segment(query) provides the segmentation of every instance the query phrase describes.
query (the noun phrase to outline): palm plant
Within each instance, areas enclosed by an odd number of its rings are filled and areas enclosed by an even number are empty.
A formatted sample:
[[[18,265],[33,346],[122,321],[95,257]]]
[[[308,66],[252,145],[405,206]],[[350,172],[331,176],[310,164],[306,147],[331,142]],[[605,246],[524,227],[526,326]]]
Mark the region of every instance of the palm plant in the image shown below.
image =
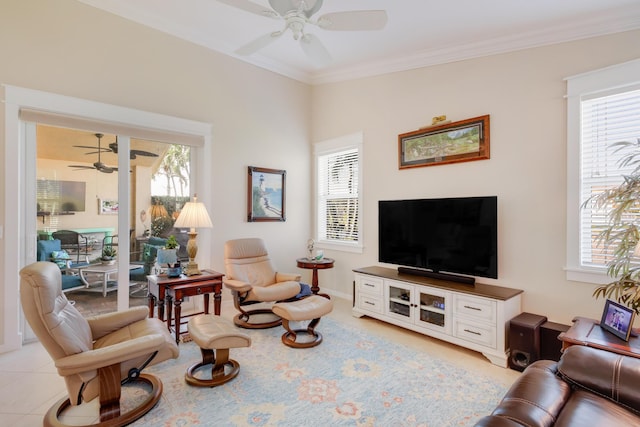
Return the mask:
[[[620,167],[633,167],[631,173],[623,176],[623,181],[619,186],[610,188],[588,199],[583,205],[592,204],[594,208],[607,209],[608,224],[598,235],[597,242],[608,248],[612,248],[611,254],[612,258],[607,264],[607,274],[615,280],[607,284],[599,287],[592,293],[596,299],[600,297],[614,299],[640,314],[640,263],[636,251],[636,247],[640,248],[640,232],[637,222],[640,217],[640,137],[636,143],[623,141],[611,145],[615,152],[630,151],[621,158],[619,163]]]

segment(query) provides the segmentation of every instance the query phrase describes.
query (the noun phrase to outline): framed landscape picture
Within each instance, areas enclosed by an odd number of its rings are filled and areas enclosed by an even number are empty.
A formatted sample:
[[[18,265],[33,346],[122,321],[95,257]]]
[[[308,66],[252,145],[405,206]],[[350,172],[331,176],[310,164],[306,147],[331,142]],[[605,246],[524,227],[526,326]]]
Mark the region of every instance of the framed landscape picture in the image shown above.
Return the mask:
[[[272,221],[285,221],[285,185],[286,171],[248,166],[248,214],[247,218],[249,222]]]
[[[490,159],[490,140],[489,136],[490,126],[489,114],[475,118],[428,127],[399,135],[398,140],[399,162],[399,169],[428,166],[485,159]]]
[[[99,214],[104,215],[117,215],[119,208],[119,204],[117,200],[105,199],[99,199]]]

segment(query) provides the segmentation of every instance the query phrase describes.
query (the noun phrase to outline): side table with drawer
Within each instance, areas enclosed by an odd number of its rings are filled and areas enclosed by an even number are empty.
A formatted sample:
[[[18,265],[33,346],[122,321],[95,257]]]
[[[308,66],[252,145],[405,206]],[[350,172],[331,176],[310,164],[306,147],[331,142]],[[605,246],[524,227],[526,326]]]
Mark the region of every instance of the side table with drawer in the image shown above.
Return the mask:
[[[169,278],[165,276],[148,276],[149,288],[149,303],[150,317],[154,317],[154,306],[158,305],[158,317],[164,321],[164,303],[167,303],[167,326],[169,330],[174,329],[177,344],[181,334],[186,333],[186,330],[181,330],[181,326],[188,322],[182,320],[182,303],[185,297],[204,295],[204,311],[184,316],[185,318],[204,313],[209,314],[210,293],[214,295],[214,315],[220,315],[221,309],[222,281],[224,274],[211,270],[203,270],[201,275],[189,276],[182,275],[177,278]]]

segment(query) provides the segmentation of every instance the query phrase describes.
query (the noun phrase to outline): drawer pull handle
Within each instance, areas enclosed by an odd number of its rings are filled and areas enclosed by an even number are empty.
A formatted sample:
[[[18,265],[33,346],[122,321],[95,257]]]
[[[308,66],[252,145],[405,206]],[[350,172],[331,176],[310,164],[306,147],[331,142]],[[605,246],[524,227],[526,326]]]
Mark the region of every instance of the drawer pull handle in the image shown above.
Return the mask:
[[[197,291],[198,296],[199,295],[203,293],[201,288],[197,288],[196,293]]]
[[[475,331],[467,330],[469,329],[464,329],[465,332],[473,334],[480,336],[482,334],[480,333]]]
[[[364,304],[368,304],[374,306],[375,306],[375,303],[367,301],[363,301],[366,303]]]
[[[475,307],[466,305],[465,304],[464,308],[478,311],[482,311],[482,309],[480,308]]]
[[[367,283],[364,283],[365,286],[371,287],[375,287],[375,285]]]

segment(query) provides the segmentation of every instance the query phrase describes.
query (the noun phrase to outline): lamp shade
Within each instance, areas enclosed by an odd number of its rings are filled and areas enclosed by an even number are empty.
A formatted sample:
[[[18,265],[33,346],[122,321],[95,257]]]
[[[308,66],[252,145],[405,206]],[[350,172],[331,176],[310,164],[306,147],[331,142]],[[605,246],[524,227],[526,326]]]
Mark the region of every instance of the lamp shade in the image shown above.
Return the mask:
[[[152,221],[157,218],[160,217],[168,217],[168,213],[166,209],[163,205],[159,204],[155,204],[151,206],[149,210]]]
[[[174,225],[177,228],[212,228],[212,223],[208,213],[204,204],[200,202],[199,203],[195,197],[193,202],[187,202],[182,209]]]

